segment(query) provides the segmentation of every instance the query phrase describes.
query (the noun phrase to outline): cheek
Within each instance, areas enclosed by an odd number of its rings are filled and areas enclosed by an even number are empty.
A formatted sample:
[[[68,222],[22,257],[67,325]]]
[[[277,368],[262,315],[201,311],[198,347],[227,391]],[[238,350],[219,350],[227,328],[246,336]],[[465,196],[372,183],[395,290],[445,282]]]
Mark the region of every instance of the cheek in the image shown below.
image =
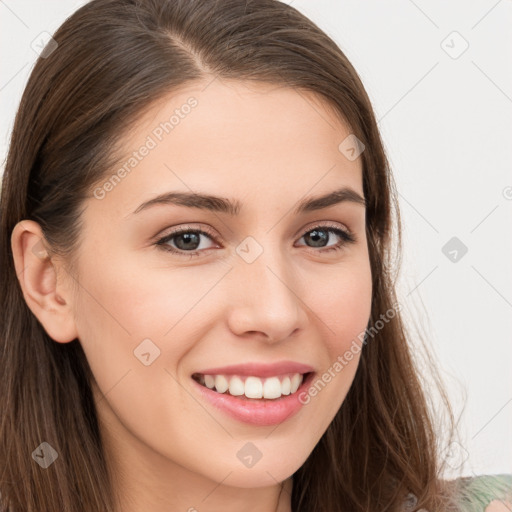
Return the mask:
[[[208,295],[226,272],[225,267],[211,267],[203,270],[199,267],[177,268],[148,268],[135,258],[116,259],[112,257],[103,259],[109,263],[98,266],[91,260],[81,268],[79,300],[76,307],[75,316],[80,340],[101,391],[109,390],[130,370],[130,378],[137,378],[147,382],[156,378],[157,371],[147,372],[148,367],[175,372],[179,362],[202,336],[201,325],[210,325],[210,320],[218,316],[219,302],[211,298],[213,294]]]
[[[371,271],[368,259],[361,258],[337,272],[332,273],[329,284],[323,286],[323,290],[318,290],[313,302],[318,305],[316,310],[321,316],[325,324],[325,337],[332,359],[338,356],[341,351],[345,351],[353,339],[359,336],[366,329],[371,312],[372,298],[372,280]]]
[[[352,384],[358,366],[363,345],[364,335],[371,314],[372,294],[371,272],[369,265],[361,264],[333,275],[332,284],[322,293],[311,294],[308,300],[316,304],[315,311],[320,319],[317,324],[322,333],[323,346],[322,351],[324,355],[320,371],[301,398],[302,402],[317,410],[315,416],[323,423],[318,432],[323,432],[341,406]]]
[[[330,336],[328,336],[329,348],[336,348],[338,351],[344,349],[348,342],[366,329],[371,311],[371,303],[372,301],[370,284],[359,281],[358,282],[350,283],[345,282],[343,288],[339,290],[331,300],[325,300],[324,305],[328,322]]]
[[[103,331],[114,334],[117,339],[129,338],[132,344],[147,337],[161,338],[167,335],[183,320],[188,321],[187,315],[193,312],[195,307],[214,285],[223,272],[202,272],[196,268],[148,268],[147,263],[133,259],[123,258],[117,263],[94,268],[85,268],[82,274],[82,300],[77,312],[79,320],[85,316],[87,323],[92,330],[99,332]]]

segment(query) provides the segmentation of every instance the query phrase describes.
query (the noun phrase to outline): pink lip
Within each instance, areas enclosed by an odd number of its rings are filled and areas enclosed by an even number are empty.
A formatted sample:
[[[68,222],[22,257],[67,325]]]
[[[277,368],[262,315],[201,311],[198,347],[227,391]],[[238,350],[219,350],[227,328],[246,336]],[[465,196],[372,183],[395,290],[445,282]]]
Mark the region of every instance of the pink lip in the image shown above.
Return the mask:
[[[281,361],[272,364],[250,363],[240,364],[223,367],[212,368],[206,369],[196,372],[205,375],[229,375],[250,376],[254,376],[262,378],[276,376],[289,373],[299,373],[303,374],[315,371],[311,366],[304,364],[291,361]]]
[[[311,371],[305,378],[295,393],[288,395],[284,395],[277,399],[251,399],[244,397],[233,396],[227,393],[219,393],[191,379],[203,397],[216,407],[233,418],[239,421],[258,426],[269,426],[281,423],[297,413],[301,409],[304,404],[299,399],[307,389],[313,379],[315,374]],[[220,369],[216,369],[215,373]]]

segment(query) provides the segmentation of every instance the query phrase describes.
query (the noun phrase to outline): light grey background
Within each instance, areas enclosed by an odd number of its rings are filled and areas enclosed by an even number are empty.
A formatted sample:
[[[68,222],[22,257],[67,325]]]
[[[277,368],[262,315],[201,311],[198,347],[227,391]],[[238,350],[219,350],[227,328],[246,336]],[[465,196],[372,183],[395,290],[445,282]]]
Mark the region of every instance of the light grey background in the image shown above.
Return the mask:
[[[439,363],[456,413],[460,412],[467,394],[467,401],[460,428],[461,442],[447,453],[455,474],[463,461],[463,474],[512,473],[512,352],[511,335],[512,321],[511,228],[512,190],[511,160],[512,122],[512,40],[512,0],[454,1],[397,1],[286,0],[317,23],[339,44],[359,73],[373,103],[397,183],[404,229],[404,250],[399,295],[407,316],[423,327]],[[52,34],[65,18],[86,2],[66,0],[0,0],[0,101],[2,110],[0,141],[2,170],[15,111],[25,84],[37,56],[31,45],[44,30]],[[457,237],[456,245],[442,249],[452,237]],[[460,242],[469,249],[462,257]]]

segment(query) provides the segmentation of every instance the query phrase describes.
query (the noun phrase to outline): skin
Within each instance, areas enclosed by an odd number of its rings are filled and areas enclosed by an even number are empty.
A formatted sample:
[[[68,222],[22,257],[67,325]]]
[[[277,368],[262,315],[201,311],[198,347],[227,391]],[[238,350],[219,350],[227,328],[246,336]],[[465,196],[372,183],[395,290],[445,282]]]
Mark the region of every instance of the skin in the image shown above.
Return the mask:
[[[503,501],[498,500],[494,500],[486,507],[485,512],[508,512],[511,510],[512,506],[512,501],[503,502]]]
[[[25,300],[51,337],[62,344],[79,338],[94,375],[93,388],[109,463],[120,499],[118,512],[219,511],[289,512],[293,473],[304,463],[339,409],[351,385],[359,362],[359,353],[295,415],[277,426],[260,427],[238,422],[212,406],[199,396],[190,375],[200,369],[252,361],[267,363],[287,359],[312,365],[320,377],[366,328],[370,314],[372,289],[364,206],[349,201],[298,216],[292,212],[300,200],[348,186],[363,196],[361,157],[350,162],[337,147],[352,132],[321,99],[311,93],[278,86],[218,80],[196,83],[170,94],[150,107],[123,139],[121,163],[147,139],[148,134],[193,95],[199,104],[102,199],[87,198],[75,276],[71,276],[62,259],[37,256],[32,249],[43,237],[37,222],[21,221],[12,232],[13,255]],[[159,205],[131,214],[140,204],[167,190],[215,194],[242,202],[239,216],[172,205]],[[176,237],[166,243],[186,255],[175,255],[154,244],[157,239],[184,225],[193,229],[210,228],[217,240],[201,235],[200,256],[187,258],[186,245]],[[325,222],[355,234],[357,241],[327,253],[324,247],[337,245],[343,240],[331,231],[323,247],[304,237],[316,224]],[[247,236],[253,237],[264,251],[249,265],[235,250]],[[148,367],[134,356],[134,350],[148,337],[161,353]],[[250,469],[242,464],[236,454],[249,440],[261,451],[262,458]]]

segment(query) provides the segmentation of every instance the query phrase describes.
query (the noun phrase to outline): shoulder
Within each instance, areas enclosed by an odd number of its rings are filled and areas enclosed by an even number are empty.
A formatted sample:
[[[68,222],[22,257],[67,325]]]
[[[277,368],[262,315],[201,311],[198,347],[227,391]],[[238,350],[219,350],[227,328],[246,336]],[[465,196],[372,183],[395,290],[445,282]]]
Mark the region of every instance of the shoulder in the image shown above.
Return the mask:
[[[471,477],[460,477],[452,482],[455,489],[455,498],[458,510],[461,512],[510,512],[512,509],[512,474],[498,474],[494,475],[478,475]]]

